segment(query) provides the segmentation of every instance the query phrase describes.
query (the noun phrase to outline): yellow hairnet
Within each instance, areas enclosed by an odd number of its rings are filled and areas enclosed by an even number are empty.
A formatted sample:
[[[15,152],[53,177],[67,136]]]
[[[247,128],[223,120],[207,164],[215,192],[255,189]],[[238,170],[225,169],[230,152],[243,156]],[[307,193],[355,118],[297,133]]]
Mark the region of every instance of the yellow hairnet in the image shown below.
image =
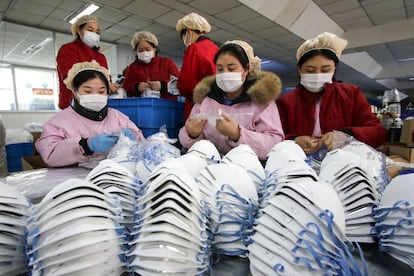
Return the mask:
[[[197,30],[201,32],[207,33],[211,31],[211,26],[205,18],[196,13],[190,13],[185,16],[177,21],[176,28],[177,31],[180,32],[184,29]]]
[[[236,44],[243,48],[243,49],[247,56],[249,60],[249,63],[250,67],[249,71],[255,73],[259,72],[261,69],[261,62],[260,58],[254,55],[254,52],[252,47],[247,42],[240,40],[230,40],[232,41],[227,41],[222,45],[231,44]]]
[[[298,62],[302,56],[306,53],[312,50],[320,49],[324,49],[332,51],[336,55],[339,61],[342,52],[349,42],[345,39],[341,38],[334,34],[328,32],[324,32],[313,38],[305,41],[302,45],[298,48],[296,56]]]
[[[72,67],[68,72],[67,77],[64,81],[65,84],[67,88],[74,92],[75,92],[73,86],[73,80],[77,74],[78,74],[83,71],[88,70],[93,70],[98,71],[104,74],[104,76],[108,79],[108,83],[110,80],[110,76],[109,72],[106,68],[101,66],[96,60],[92,60],[91,62],[83,62],[75,63]]]
[[[153,44],[157,47],[158,47],[158,40],[156,36],[150,32],[148,31],[141,31],[135,33],[131,41],[131,45],[133,49],[135,49],[140,41],[144,40]]]
[[[71,31],[73,36],[76,37],[78,36],[77,31],[79,30],[79,26],[85,23],[90,22],[96,22],[99,26],[99,22],[97,18],[97,17],[90,15],[84,15],[76,20],[75,22],[71,27]]]

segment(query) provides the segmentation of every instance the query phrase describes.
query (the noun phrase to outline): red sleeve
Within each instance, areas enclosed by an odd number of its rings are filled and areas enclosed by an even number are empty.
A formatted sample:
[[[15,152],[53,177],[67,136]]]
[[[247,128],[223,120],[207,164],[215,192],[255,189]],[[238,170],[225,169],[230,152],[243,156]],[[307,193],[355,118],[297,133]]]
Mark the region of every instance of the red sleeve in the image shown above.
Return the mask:
[[[125,74],[125,79],[122,86],[126,91],[128,97],[135,97],[139,96],[139,93],[137,92],[135,87],[137,82],[135,77],[133,76],[136,75],[133,64],[132,64],[130,65],[129,65]]]
[[[375,148],[379,147],[385,140],[387,135],[387,131],[382,125],[379,119],[371,112],[371,108],[369,103],[365,97],[359,87],[355,94],[354,103],[353,121],[353,125],[350,129],[356,139],[369,145]]]
[[[68,71],[72,68],[73,64],[80,62],[79,57],[77,53],[77,50],[73,49],[72,49],[71,45],[63,45],[58,52],[56,60],[57,60],[57,69],[59,76],[63,81],[67,76]]]
[[[182,95],[187,98],[192,98],[192,93],[194,88],[199,80],[198,73],[198,69],[200,65],[198,63],[198,59],[196,49],[195,47],[188,47],[185,53],[180,73],[180,76],[177,83],[177,87]]]
[[[175,64],[173,60],[169,59],[168,60],[168,69],[169,75],[172,75],[178,78],[180,73],[178,68],[176,64]]]

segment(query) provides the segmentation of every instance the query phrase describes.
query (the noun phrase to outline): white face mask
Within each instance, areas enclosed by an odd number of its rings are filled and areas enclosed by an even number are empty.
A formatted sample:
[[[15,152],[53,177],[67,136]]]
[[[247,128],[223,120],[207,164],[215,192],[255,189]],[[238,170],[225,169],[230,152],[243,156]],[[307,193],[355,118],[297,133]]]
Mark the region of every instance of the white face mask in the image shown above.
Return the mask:
[[[301,74],[301,79],[300,83],[309,91],[315,93],[322,91],[325,85],[325,83],[332,83],[332,78],[334,73],[333,72],[331,73],[308,74]]]
[[[193,43],[191,41],[191,36],[189,31],[187,29],[187,31],[183,38],[183,42],[186,48]]]
[[[83,38],[81,38],[82,41],[91,48],[96,47],[98,47],[100,42],[100,36],[94,32],[86,31],[84,31],[83,36]]]
[[[225,92],[229,93],[236,92],[243,85],[242,74],[244,72],[223,72],[225,73],[216,74],[216,82],[219,88],[220,88]]]
[[[85,95],[79,95],[79,104],[85,108],[90,109],[88,110],[98,111],[102,110],[107,104],[108,95],[91,94],[87,94]]]
[[[144,62],[145,63],[150,63],[150,61],[154,58],[155,54],[155,52],[153,51],[145,51],[143,52],[137,52],[138,59]]]

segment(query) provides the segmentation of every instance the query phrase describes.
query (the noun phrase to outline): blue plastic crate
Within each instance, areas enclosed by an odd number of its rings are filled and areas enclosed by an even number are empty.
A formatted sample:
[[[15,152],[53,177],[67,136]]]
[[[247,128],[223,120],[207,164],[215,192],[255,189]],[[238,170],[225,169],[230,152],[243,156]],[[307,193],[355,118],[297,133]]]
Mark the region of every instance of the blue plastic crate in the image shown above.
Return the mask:
[[[25,156],[32,156],[34,155],[34,151],[33,142],[29,142],[27,143],[23,143],[9,144],[5,146],[6,148],[6,156],[7,162],[8,172],[11,172],[22,171],[22,165],[21,158]]]
[[[129,117],[143,132],[145,137],[158,132],[161,126],[166,125],[168,133],[171,138],[176,138],[179,130],[184,124],[184,103],[170,100],[154,98],[128,98],[124,99],[108,99],[108,105],[120,111]]]

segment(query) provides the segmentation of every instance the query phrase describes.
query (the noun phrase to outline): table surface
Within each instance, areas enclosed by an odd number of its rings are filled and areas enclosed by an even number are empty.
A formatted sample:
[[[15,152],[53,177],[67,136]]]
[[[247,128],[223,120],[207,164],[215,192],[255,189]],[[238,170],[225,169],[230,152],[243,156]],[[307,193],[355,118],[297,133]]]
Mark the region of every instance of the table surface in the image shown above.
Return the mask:
[[[393,258],[387,254],[378,250],[378,244],[360,244],[361,248],[363,249],[364,255],[368,270],[368,275],[379,276],[390,276],[394,275],[398,276],[407,275],[414,275],[414,269],[407,265]],[[213,265],[213,271],[214,275],[227,276],[250,276],[249,263],[248,259],[232,257],[221,257],[220,261],[217,264]]]

